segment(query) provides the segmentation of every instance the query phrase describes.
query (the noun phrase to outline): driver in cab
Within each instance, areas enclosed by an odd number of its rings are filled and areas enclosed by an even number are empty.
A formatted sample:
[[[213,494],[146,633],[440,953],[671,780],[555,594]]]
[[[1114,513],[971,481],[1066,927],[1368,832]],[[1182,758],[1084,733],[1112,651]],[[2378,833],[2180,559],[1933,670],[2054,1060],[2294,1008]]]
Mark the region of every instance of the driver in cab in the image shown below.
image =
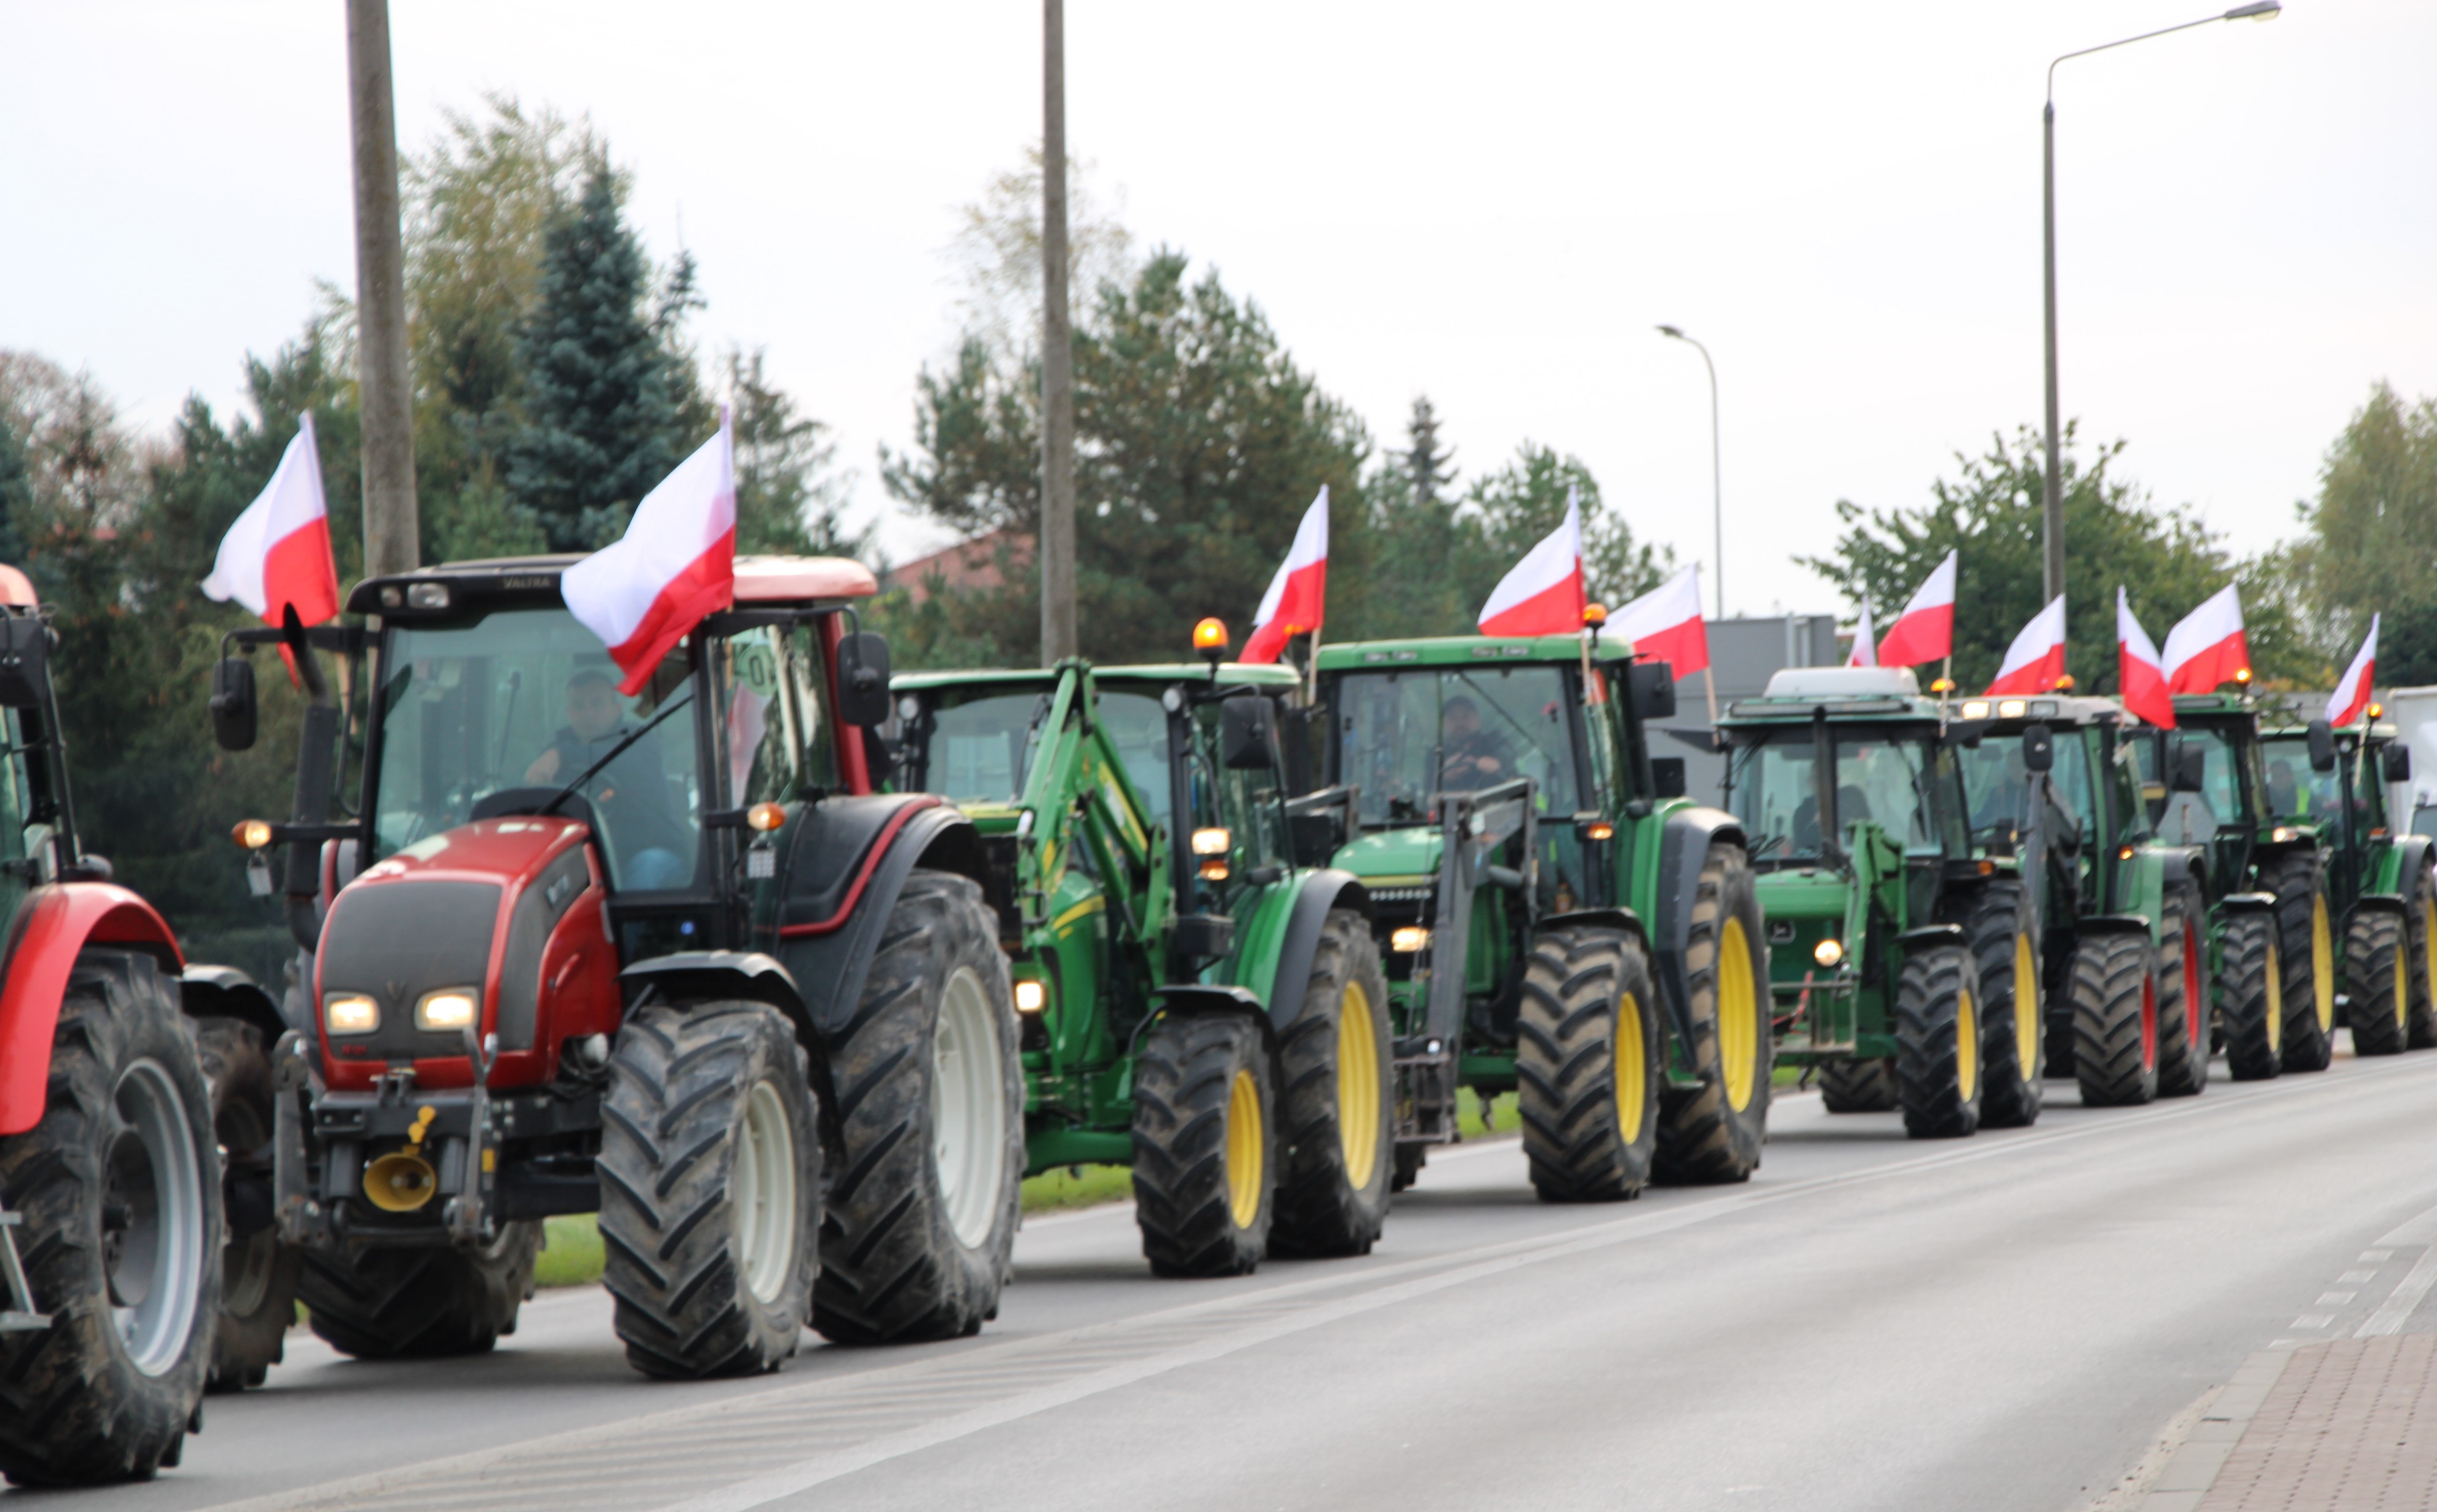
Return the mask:
[[[671,811],[657,739],[646,737],[622,752],[594,778],[587,796],[621,857],[622,874],[615,880],[625,889],[650,890],[683,886],[691,870],[682,858],[687,842]],[[626,710],[609,675],[597,668],[585,668],[571,676],[566,689],[567,723],[525,771],[529,785],[559,785],[574,781],[640,728],[624,719]]]
[[[1468,696],[1460,695],[1446,700],[1442,712],[1441,781],[1449,790],[1475,790],[1494,784],[1516,774],[1513,748],[1496,733],[1485,729],[1478,705]]]

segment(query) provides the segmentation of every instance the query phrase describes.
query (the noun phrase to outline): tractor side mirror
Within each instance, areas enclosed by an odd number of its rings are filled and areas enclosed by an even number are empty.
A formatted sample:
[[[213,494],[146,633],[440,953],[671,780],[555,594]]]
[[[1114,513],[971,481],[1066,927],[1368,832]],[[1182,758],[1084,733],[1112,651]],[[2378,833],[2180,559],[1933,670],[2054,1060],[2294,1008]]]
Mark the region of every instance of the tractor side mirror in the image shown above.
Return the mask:
[[[2171,787],[2175,792],[2200,793],[2205,785],[2205,750],[2198,745],[2179,742],[2172,748]]]
[[[838,649],[839,718],[844,724],[868,728],[886,723],[892,711],[889,690],[890,659],[886,639],[877,632],[862,631],[841,638]]]
[[[2332,731],[2325,719],[2311,720],[2306,728],[2306,735],[2309,764],[2314,771],[2323,773],[2332,771],[2336,765],[2336,754]]]
[[[1628,673],[1629,694],[1636,716],[1644,723],[1674,717],[1676,712],[1674,679],[1670,661],[1633,662]]]
[[[1684,757],[1652,757],[1651,765],[1656,797],[1662,800],[1685,797],[1687,790],[1687,770]]]
[[[2035,773],[2046,773],[2054,767],[2054,739],[2051,728],[2043,723],[2033,723],[2025,726],[2023,736],[2023,755],[2025,770]]]
[[[1275,727],[1271,701],[1265,696],[1242,693],[1223,699],[1220,705],[1220,759],[1227,769],[1270,770],[1276,766]]]
[[[2381,770],[2384,781],[2390,783],[2407,782],[2411,779],[2411,748],[2399,741],[2386,746],[2381,752]]]
[[[253,664],[242,657],[231,656],[220,659],[213,669],[209,707],[216,744],[227,751],[249,750],[256,740],[258,711]]]
[[[37,618],[12,615],[0,620],[0,708],[37,709],[43,705],[46,675],[47,638],[44,624]]]

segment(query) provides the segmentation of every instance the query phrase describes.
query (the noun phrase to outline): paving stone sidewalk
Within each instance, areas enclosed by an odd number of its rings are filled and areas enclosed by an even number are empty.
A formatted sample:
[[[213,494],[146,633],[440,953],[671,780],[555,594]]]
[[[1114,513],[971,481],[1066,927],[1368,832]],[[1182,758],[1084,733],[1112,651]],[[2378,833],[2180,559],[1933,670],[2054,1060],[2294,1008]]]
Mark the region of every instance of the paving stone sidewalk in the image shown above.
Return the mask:
[[[2256,1356],[2211,1406],[2149,1490],[2143,1512],[2368,1512],[2437,1511],[2437,1334],[2404,1334],[2348,1339],[2296,1347],[2281,1362]]]

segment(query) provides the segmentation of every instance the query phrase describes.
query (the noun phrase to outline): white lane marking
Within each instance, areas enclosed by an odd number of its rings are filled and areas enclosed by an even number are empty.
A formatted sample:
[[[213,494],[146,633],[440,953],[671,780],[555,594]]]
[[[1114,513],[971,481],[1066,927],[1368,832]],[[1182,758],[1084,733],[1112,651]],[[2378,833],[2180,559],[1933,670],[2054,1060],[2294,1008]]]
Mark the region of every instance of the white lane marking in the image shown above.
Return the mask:
[[[2343,1273],[2337,1278],[2337,1285],[2356,1285],[2365,1283],[2375,1279],[2376,1273],[2372,1270],[2356,1270]]]
[[[2330,1292],[2322,1294],[2314,1305],[2323,1307],[2340,1307],[2350,1303],[2358,1293],[2348,1291],[2342,1292]]]
[[[2387,1301],[2359,1327],[2354,1337],[2363,1338],[2398,1332],[2421,1301],[2437,1282],[2437,1246],[2428,1249],[2396,1287]]]
[[[2392,1251],[2384,1249],[2363,1251],[2359,1257],[2362,1262],[2383,1262],[2392,1258]]]
[[[2329,1314],[2306,1314],[2296,1318],[2291,1327],[2297,1329],[2311,1330],[2323,1329],[2330,1326],[2334,1320]]]
[[[2425,1246],[2437,1242],[2437,1207],[2430,1207],[2373,1242],[2380,1248]]]

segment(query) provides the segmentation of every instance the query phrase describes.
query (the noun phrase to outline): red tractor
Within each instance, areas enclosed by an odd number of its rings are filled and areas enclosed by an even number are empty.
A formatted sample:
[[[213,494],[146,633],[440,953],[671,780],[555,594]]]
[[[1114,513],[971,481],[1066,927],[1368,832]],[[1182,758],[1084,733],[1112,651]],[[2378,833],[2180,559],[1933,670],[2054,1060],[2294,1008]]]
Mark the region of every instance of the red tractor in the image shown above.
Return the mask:
[[[266,1169],[254,1160],[271,1131],[253,1116],[238,1081],[249,1050],[259,1066],[265,1024],[276,1023],[271,1000],[238,972],[186,965],[171,929],[141,896],[111,883],[108,862],[80,850],[47,656],[51,634],[22,573],[0,570],[0,910],[10,916],[0,992],[0,1475],[21,1485],[74,1485],[141,1479],[177,1462],[209,1380],[259,1379],[294,1312],[267,1310],[257,1294],[251,1316],[223,1313],[223,1269],[236,1284],[277,1265]]]
[[[872,1343],[972,1334],[994,1313],[1013,1239],[1024,1158],[1017,1024],[979,837],[961,814],[932,797],[874,792],[885,748],[868,731],[889,714],[886,643],[852,623],[873,576],[846,560],[746,557],[737,563],[734,605],[701,621],[629,698],[601,642],[564,607],[559,575],[576,557],[454,564],[358,584],[348,606],[367,625],[239,632],[241,646],[282,642],[308,694],[291,821],[240,823],[260,892],[272,891],[268,848],[289,846],[284,892],[301,956],[271,1099],[278,1234],[302,1254],[301,1290],[315,1331],[345,1352],[386,1357],[477,1352],[513,1327],[546,1216],[598,1212],[619,1335],[644,1374],[684,1379],[777,1368],[807,1323],[836,1341]],[[232,749],[252,743],[256,710],[250,660],[228,654],[215,676],[215,733]],[[333,690],[317,653],[337,652],[347,673]]]

